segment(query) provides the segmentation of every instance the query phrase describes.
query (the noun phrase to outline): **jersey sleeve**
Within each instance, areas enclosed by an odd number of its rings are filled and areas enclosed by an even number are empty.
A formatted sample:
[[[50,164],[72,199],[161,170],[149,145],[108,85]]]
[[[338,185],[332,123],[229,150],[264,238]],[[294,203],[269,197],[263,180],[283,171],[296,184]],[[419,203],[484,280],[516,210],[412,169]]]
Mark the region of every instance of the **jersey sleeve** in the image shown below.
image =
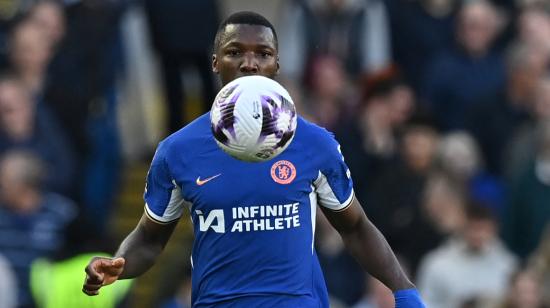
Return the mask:
[[[179,219],[182,215],[186,202],[183,198],[181,190],[171,175],[166,160],[166,145],[162,143],[158,146],[153,159],[149,170],[147,176],[144,196],[145,204],[145,213],[153,220],[160,223],[168,223]]]
[[[346,209],[351,203],[354,197],[353,184],[349,169],[345,162],[338,143],[331,134],[327,133],[328,135],[322,145],[322,150],[318,152],[322,155],[318,176],[314,183],[317,194],[319,205],[334,211],[340,211]]]

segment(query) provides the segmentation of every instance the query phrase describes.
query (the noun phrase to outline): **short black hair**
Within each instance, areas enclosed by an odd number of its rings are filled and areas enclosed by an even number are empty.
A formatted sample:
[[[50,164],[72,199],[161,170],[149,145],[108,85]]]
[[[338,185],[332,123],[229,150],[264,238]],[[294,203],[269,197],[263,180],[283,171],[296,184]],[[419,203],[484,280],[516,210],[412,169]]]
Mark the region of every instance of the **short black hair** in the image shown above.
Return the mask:
[[[241,11],[233,14],[226,18],[220,25],[217,30],[214,42],[214,52],[216,52],[220,46],[227,25],[234,24],[239,25],[237,24],[255,25],[262,26],[270,28],[273,34],[275,46],[278,50],[278,39],[276,31],[272,23],[263,16],[257,13],[250,11]]]

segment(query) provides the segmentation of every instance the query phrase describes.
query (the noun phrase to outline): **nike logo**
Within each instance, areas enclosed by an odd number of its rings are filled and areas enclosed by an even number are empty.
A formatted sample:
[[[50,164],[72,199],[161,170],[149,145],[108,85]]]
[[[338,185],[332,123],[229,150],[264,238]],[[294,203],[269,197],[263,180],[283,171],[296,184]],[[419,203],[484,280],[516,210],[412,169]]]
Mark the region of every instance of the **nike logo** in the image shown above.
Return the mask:
[[[221,173],[216,175],[215,175],[202,180],[201,181],[200,177],[201,176],[197,177],[196,182],[197,185],[201,186],[214,179],[221,175]]]

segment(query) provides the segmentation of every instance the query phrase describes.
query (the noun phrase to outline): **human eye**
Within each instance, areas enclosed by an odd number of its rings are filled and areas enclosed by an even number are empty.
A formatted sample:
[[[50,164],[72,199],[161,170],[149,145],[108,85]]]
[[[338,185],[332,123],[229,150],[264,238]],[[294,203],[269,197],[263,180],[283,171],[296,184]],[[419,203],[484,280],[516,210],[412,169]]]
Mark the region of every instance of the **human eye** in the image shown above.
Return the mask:
[[[231,49],[226,50],[226,55],[234,57],[235,56],[239,56],[241,52],[240,51],[240,50],[233,48]]]
[[[261,51],[260,53],[261,57],[266,58],[272,57],[273,55],[274,54],[270,51]]]

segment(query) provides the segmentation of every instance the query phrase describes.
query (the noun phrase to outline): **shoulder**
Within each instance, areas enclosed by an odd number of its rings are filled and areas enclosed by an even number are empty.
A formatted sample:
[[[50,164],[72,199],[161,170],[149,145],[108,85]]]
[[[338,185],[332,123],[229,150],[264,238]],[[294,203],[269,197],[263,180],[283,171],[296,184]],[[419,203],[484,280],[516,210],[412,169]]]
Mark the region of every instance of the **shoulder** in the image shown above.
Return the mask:
[[[302,118],[298,118],[298,124],[295,139],[296,147],[299,147],[300,153],[304,157],[310,162],[319,164],[319,166],[333,166],[333,163],[342,161],[343,159],[339,143],[336,140],[334,134],[326,129],[308,121]]]
[[[321,146],[327,143],[331,143],[335,142],[334,134],[326,129],[311,122],[299,116],[298,119],[298,123],[296,133],[296,138],[301,141],[306,140],[310,143],[317,142],[321,142],[321,144],[312,144],[315,145]]]
[[[179,130],[171,134],[159,143],[155,156],[169,157],[173,155],[189,155],[189,153],[197,150],[202,144],[211,139],[210,116],[209,112],[202,115]]]

